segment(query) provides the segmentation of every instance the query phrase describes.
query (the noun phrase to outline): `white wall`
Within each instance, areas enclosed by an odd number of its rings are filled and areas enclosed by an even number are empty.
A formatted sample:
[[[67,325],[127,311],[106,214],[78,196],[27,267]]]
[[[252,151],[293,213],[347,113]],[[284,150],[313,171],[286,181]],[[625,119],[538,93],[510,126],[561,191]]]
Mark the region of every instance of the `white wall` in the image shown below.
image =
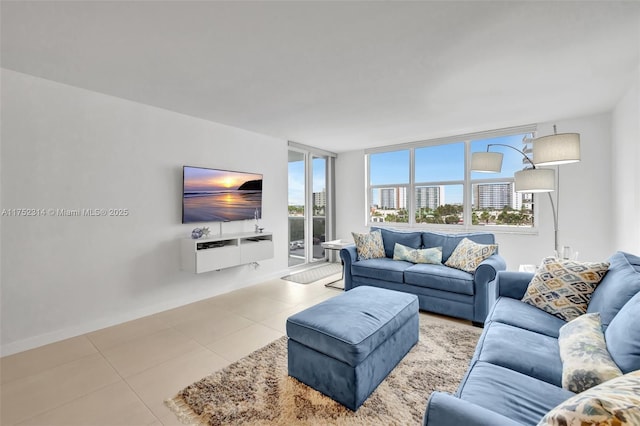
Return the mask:
[[[127,208],[131,213],[126,217],[2,217],[1,302],[2,354],[12,353],[226,292],[283,274],[287,266],[287,143],[281,140],[7,70],[2,70],[1,209],[21,208]],[[275,259],[263,261],[257,270],[245,266],[197,275],[179,271],[179,239],[188,236],[195,225],[181,225],[182,168],[184,164],[260,173],[264,174],[263,226],[274,233]],[[224,233],[253,230],[253,222],[224,223]],[[218,233],[218,224],[211,224],[212,231]]]
[[[577,132],[581,134],[581,162],[560,166],[560,196],[559,245],[568,245],[580,252],[580,260],[602,260],[608,258],[614,251],[611,220],[612,213],[610,159],[611,130],[610,113],[538,125],[538,136],[553,134],[553,124],[557,124],[558,132]],[[337,231],[339,237],[349,238],[351,230],[361,232],[364,228],[365,203],[364,192],[364,151],[340,153],[337,160]],[[553,220],[547,194],[541,194],[539,209],[540,227],[537,235],[496,233],[501,255],[506,259],[509,270],[517,270],[520,264],[537,264],[544,256],[553,255],[554,245]]]
[[[637,78],[633,85],[617,105],[612,115],[612,173],[613,187],[617,190],[613,191],[613,215],[615,246],[621,250],[640,255],[640,110],[640,68]]]

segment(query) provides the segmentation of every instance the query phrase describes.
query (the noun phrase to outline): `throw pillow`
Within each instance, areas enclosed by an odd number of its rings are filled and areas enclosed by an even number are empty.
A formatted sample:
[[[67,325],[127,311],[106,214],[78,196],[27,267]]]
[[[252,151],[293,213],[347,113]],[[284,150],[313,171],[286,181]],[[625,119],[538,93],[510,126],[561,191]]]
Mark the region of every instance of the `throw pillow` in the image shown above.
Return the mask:
[[[358,258],[358,260],[363,260],[379,258],[384,258],[385,254],[381,232],[378,230],[368,233],[360,234],[356,233],[352,233],[356,247]]]
[[[592,293],[609,268],[609,262],[581,262],[548,257],[543,260],[530,283],[522,300],[524,302],[537,307],[564,320],[569,321],[585,313]]]
[[[608,350],[612,358],[624,373],[626,373],[640,369],[640,291],[633,298],[626,303],[613,319],[605,332],[605,339]]]
[[[394,249],[393,260],[401,260],[408,261],[412,263],[435,264],[441,264],[442,256],[442,247],[436,247],[425,249],[415,249],[396,243]]]
[[[451,255],[444,264],[447,266],[462,270],[466,272],[473,273],[481,262],[497,252],[497,244],[479,244],[467,238],[463,238],[458,244]]]
[[[608,426],[640,425],[640,371],[636,371],[603,383],[568,399],[554,408],[543,417],[537,426],[595,425]]]
[[[558,343],[562,362],[562,387],[575,393],[579,393],[623,374],[611,357],[607,349],[599,313],[592,313],[580,316],[561,327],[559,331]]]

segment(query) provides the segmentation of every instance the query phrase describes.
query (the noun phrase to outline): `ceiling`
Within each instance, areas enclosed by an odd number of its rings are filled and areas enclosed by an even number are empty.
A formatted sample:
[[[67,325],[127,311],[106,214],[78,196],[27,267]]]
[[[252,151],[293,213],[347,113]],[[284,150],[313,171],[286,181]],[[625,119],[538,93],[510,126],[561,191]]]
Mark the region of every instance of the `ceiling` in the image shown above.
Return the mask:
[[[217,2],[162,1],[114,2],[1,1],[1,55],[2,67],[36,76],[237,127],[338,152],[607,112],[616,104],[640,72],[640,2],[401,2],[323,2],[305,1]]]

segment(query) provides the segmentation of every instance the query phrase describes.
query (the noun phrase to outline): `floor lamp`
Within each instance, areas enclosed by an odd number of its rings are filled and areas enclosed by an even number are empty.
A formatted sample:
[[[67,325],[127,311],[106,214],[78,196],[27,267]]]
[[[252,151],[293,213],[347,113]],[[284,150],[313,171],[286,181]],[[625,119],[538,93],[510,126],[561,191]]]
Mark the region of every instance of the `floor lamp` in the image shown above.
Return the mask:
[[[471,170],[476,172],[497,173],[501,171],[502,167],[503,154],[499,152],[489,152],[491,146],[502,146],[517,151],[532,167],[514,173],[515,192],[522,193],[548,193],[554,221],[554,249],[558,254],[558,212],[551,194],[556,188],[555,170],[551,169],[541,169],[536,166],[550,166],[571,163],[580,161],[580,135],[576,133],[570,133],[558,134],[554,124],[554,134],[538,138],[533,140],[533,160],[522,151],[512,146],[504,144],[488,144],[486,152],[473,152],[471,162]],[[559,193],[557,199],[559,204]]]

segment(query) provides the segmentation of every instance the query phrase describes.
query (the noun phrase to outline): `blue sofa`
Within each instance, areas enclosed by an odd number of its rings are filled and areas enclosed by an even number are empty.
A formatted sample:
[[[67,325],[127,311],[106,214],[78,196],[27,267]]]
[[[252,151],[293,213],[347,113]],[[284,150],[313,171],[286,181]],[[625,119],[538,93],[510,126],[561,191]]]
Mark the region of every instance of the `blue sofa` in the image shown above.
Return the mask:
[[[420,309],[472,321],[476,325],[483,325],[488,311],[489,302],[488,293],[488,283],[495,279],[497,271],[506,270],[505,260],[496,253],[480,264],[473,274],[443,265],[464,237],[481,244],[495,244],[494,235],[489,233],[446,234],[417,231],[408,232],[384,228],[371,228],[381,230],[386,258],[358,260],[355,244],[344,248],[339,252],[344,265],[344,277],[345,291],[363,285],[379,287],[418,295]],[[415,264],[405,261],[393,260],[394,247],[396,243],[417,249],[421,248],[442,247],[442,264]]]
[[[468,370],[455,395],[438,392],[432,393],[428,401],[423,424],[440,426],[455,425],[486,426],[493,425],[536,425],[547,412],[575,394],[562,388],[562,363],[559,352],[558,341],[559,330],[566,322],[542,310],[521,301],[533,274],[502,271],[491,285],[496,300],[489,314]],[[616,252],[609,260],[611,264],[607,273],[594,292],[588,306],[587,313],[600,312],[607,348],[612,358],[624,374],[640,369],[640,258],[624,252]]]

